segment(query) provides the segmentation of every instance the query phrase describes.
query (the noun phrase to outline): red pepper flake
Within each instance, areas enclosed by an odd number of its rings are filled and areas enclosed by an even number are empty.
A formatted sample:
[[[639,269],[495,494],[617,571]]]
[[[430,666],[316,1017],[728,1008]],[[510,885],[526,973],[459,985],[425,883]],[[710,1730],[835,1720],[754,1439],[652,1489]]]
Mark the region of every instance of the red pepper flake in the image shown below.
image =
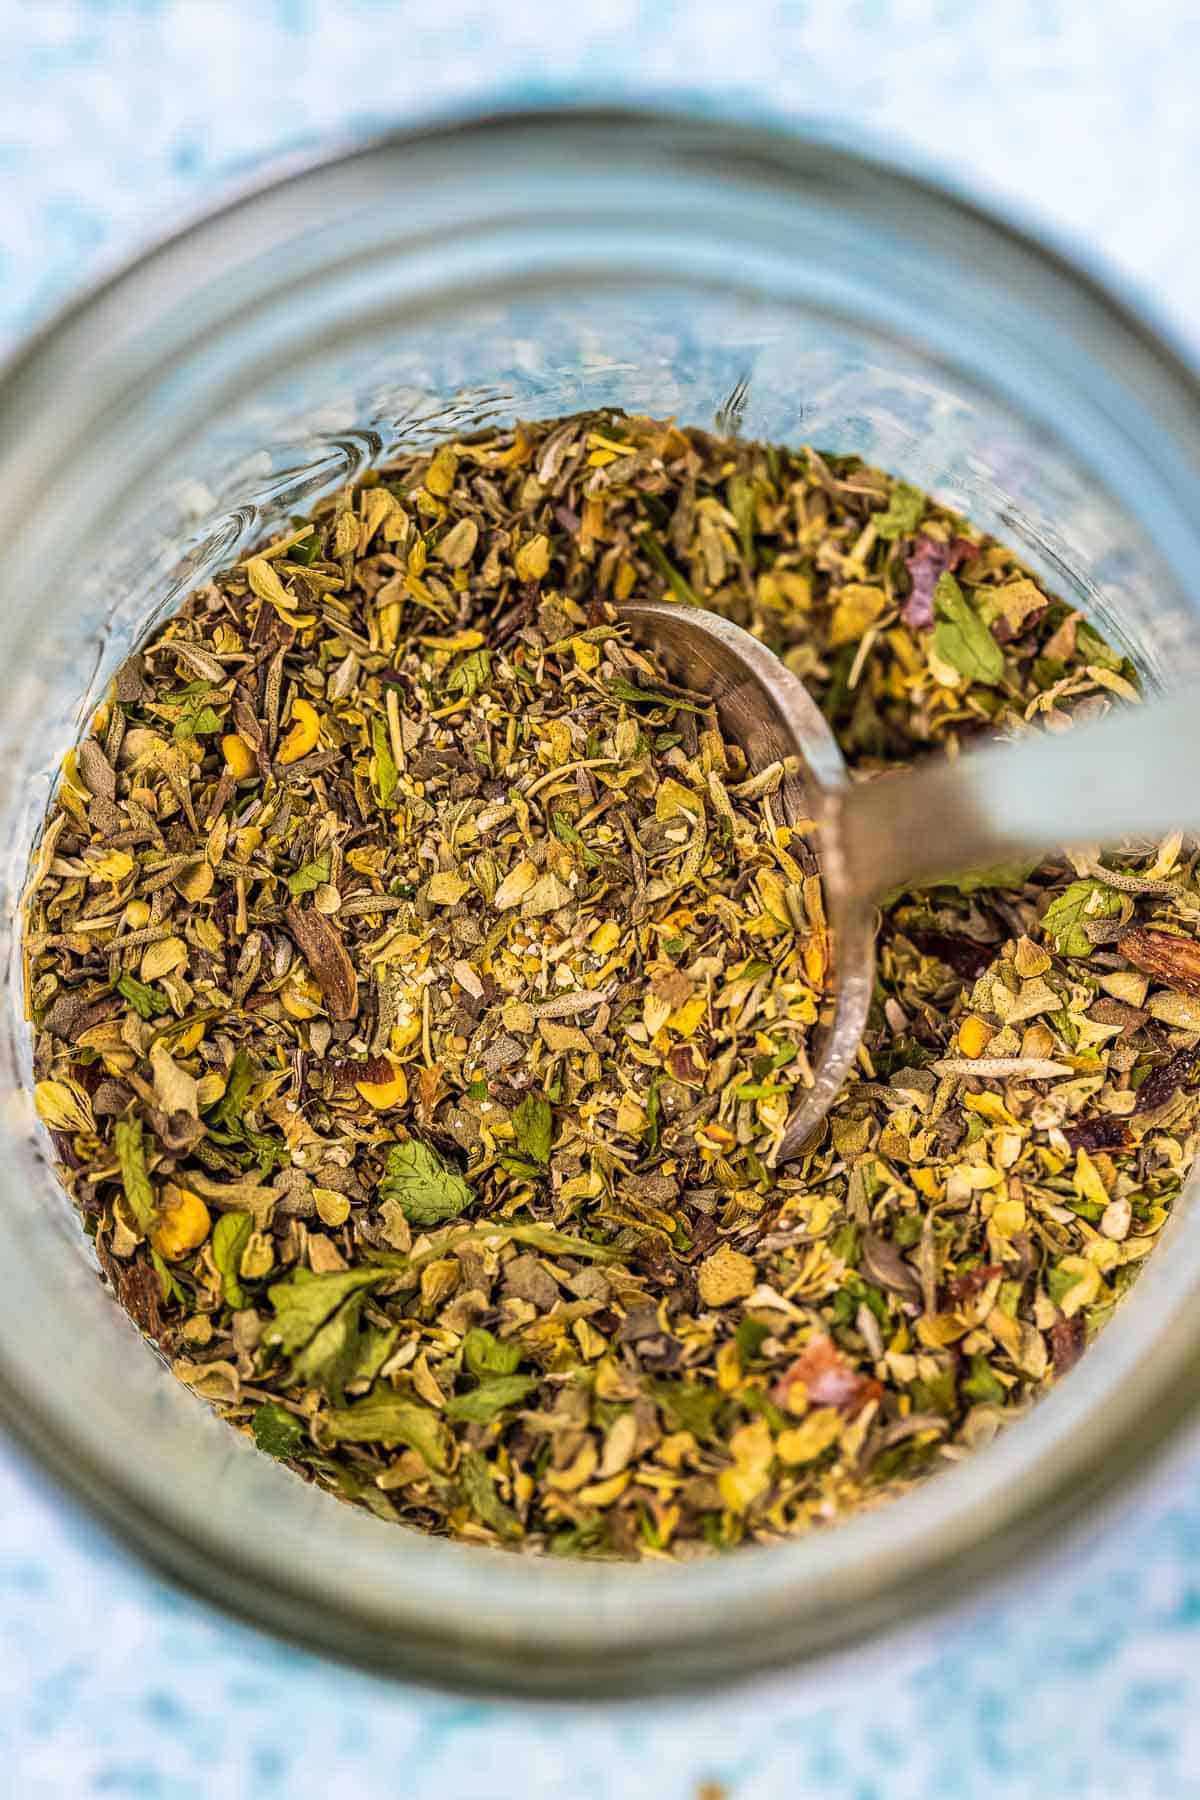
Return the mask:
[[[1147,1076],[1137,1090],[1134,1112],[1155,1110],[1171,1099],[1190,1073],[1196,1056],[1196,1051],[1190,1047],[1179,1051]]]
[[[990,1263],[978,1266],[948,1280],[944,1285],[945,1295],[953,1302],[960,1303],[973,1297],[980,1292],[993,1280],[1003,1274],[1002,1264]]]
[[[1053,1367],[1056,1376],[1062,1376],[1072,1368],[1082,1355],[1085,1345],[1084,1322],[1080,1316],[1069,1319],[1060,1316],[1049,1329]]]
[[[391,1082],[395,1075],[395,1068],[385,1055],[373,1055],[360,1060],[348,1059],[335,1061],[328,1065],[335,1090],[348,1092],[353,1091],[357,1082],[380,1085]]]
[[[1098,1151],[1119,1152],[1132,1148],[1133,1138],[1122,1118],[1111,1115],[1085,1121],[1073,1127],[1064,1127],[1063,1134],[1072,1151],[1084,1150],[1090,1153]]]

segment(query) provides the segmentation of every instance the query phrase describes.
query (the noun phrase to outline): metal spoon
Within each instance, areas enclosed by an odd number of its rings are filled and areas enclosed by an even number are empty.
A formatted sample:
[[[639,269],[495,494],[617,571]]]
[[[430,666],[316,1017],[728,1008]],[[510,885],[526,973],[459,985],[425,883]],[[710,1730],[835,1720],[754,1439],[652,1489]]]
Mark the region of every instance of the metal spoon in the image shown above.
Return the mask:
[[[785,762],[778,807],[784,818],[816,820],[835,965],[813,1048],[814,1083],[792,1114],[774,1160],[792,1157],[830,1108],[853,1065],[871,996],[874,952],[873,900],[883,891],[1076,843],[1110,843],[1200,825],[1200,694],[1188,689],[1099,722],[852,785],[832,732],[808,692],[771,651],[739,627],[702,609],[657,603],[627,603],[620,612],[640,646],[653,650],[672,679],[712,697],[725,733],[742,747],[753,771]]]

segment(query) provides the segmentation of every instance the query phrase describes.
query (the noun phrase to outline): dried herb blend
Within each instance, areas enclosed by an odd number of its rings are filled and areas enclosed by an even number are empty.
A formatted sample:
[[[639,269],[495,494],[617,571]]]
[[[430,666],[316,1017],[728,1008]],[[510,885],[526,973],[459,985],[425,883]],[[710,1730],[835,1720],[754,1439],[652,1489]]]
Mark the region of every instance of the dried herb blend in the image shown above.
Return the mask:
[[[126,669],[65,773],[31,877],[26,942],[39,1109],[116,1295],[181,1376],[273,1456],[383,1516],[471,1540],[571,1553],[677,1555],[796,1533],[894,1493],[986,1440],[1079,1357],[1151,1250],[1196,1149],[1200,894],[1191,852],[1176,839],[1129,854],[1001,869],[890,901],[882,915],[876,995],[858,1067],[818,1140],[782,1172],[768,1162],[807,1065],[827,946],[815,860],[704,706],[631,646],[609,608],[632,595],[714,606],[764,638],[820,698],[848,761],[861,775],[994,733],[1057,727],[1135,695],[1130,670],[1085,620],[1040,588],[1008,551],[915,491],[851,460],[769,448],[608,414],[555,421],[405,458],[201,590]]]

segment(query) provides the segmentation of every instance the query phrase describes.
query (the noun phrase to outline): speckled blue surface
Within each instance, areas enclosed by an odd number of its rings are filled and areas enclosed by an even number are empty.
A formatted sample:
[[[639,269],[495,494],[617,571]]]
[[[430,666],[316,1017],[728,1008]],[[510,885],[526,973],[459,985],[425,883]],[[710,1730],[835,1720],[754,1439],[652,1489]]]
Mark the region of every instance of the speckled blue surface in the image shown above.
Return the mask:
[[[987,1603],[969,1620],[927,1629],[895,1654],[842,1667],[818,1681],[778,1682],[700,1704],[557,1712],[440,1699],[349,1675],[234,1626],[150,1578],[0,1450],[0,1791],[27,1799],[380,1795],[445,1800],[693,1800],[702,1782],[723,1782],[732,1800],[969,1800],[1024,1796],[1182,1796],[1200,1794],[1200,1459],[1185,1459],[1053,1574]],[[565,92],[683,93],[712,108],[837,118],[904,141],[984,192],[1011,200],[1107,259],[1200,346],[1200,261],[1192,200],[1200,152],[1200,8],[1184,0],[838,0],[580,0],[573,10],[557,0],[442,0],[438,7],[365,1],[266,0],[227,5],[215,0],[0,0],[0,346],[40,316],[107,257],[130,248],[181,206],[195,206],[223,175],[298,139],[474,100]]]

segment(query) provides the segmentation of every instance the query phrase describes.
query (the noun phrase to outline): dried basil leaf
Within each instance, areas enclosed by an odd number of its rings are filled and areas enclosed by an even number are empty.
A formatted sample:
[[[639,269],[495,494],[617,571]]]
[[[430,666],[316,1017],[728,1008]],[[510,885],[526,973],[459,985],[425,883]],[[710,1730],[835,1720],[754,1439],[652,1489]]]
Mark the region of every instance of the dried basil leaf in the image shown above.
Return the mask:
[[[445,1415],[449,1420],[473,1423],[487,1423],[509,1407],[519,1404],[537,1385],[537,1378],[511,1374],[491,1376],[483,1380],[477,1388],[467,1393],[453,1396],[446,1404]]]
[[[967,600],[954,576],[946,572],[939,577],[934,592],[934,624],[933,643],[936,654],[970,680],[990,685],[998,683],[1003,677],[1005,664],[1003,651],[990,630]]]
[[[125,1195],[131,1212],[143,1232],[148,1231],[153,1223],[156,1211],[154,1194],[147,1171],[143,1139],[143,1126],[140,1117],[117,1119],[114,1129],[114,1142],[120,1166]]]
[[[458,1217],[473,1201],[472,1191],[462,1176],[445,1164],[435,1151],[416,1138],[389,1147],[386,1162],[386,1172],[379,1189],[380,1200],[396,1200],[410,1224],[423,1228],[436,1225]]]
[[[417,1401],[407,1398],[378,1383],[371,1394],[346,1408],[328,1411],[322,1418],[322,1434],[331,1443],[379,1444],[389,1449],[404,1445],[417,1451],[435,1473],[446,1473],[449,1463],[452,1442],[443,1421],[433,1409]]]
[[[1080,958],[1090,956],[1095,947],[1084,928],[1087,921],[1118,915],[1122,908],[1121,897],[1102,882],[1091,880],[1080,880],[1073,883],[1048,906],[1041,920],[1043,930],[1054,942],[1056,949],[1063,955]]]
[[[514,1110],[511,1121],[515,1140],[519,1150],[538,1164],[546,1165],[549,1161],[553,1135],[553,1112],[549,1101],[543,1093],[530,1093]]]
[[[521,1350],[518,1343],[499,1339],[490,1331],[482,1327],[473,1327],[466,1334],[463,1341],[463,1363],[470,1373],[480,1378],[496,1375],[508,1375],[515,1372],[521,1360]]]
[[[307,1429],[302,1420],[282,1405],[274,1402],[264,1402],[256,1409],[252,1421],[252,1429],[257,1448],[276,1458],[285,1459],[294,1457],[309,1438]]]
[[[223,1294],[226,1304],[236,1309],[244,1308],[248,1301],[240,1280],[241,1259],[255,1227],[255,1220],[250,1214],[232,1210],[221,1215],[214,1224],[211,1241],[213,1261],[222,1278]]]
[[[303,1348],[336,1309],[351,1295],[395,1278],[393,1272],[385,1268],[366,1267],[319,1275],[300,1267],[268,1289],[268,1295],[277,1316],[264,1329],[264,1342],[277,1347],[286,1354],[293,1354]]]

